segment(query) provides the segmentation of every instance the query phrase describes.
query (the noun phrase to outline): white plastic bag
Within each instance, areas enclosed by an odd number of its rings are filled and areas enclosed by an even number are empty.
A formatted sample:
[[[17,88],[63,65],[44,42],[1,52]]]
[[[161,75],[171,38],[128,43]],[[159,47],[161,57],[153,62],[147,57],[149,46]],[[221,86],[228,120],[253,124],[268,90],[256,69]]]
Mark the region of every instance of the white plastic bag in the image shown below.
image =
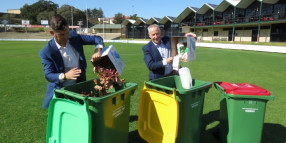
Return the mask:
[[[177,70],[178,72],[180,65],[180,55],[176,55],[173,59],[173,65],[172,63],[173,69],[173,70]]]
[[[185,89],[190,89],[192,86],[192,79],[191,74],[189,68],[185,67],[179,69],[179,74],[181,81],[182,87]]]
[[[196,59],[196,39],[195,41],[194,37],[188,36],[187,39],[188,40],[187,45],[188,49],[187,56],[187,61],[192,61]]]

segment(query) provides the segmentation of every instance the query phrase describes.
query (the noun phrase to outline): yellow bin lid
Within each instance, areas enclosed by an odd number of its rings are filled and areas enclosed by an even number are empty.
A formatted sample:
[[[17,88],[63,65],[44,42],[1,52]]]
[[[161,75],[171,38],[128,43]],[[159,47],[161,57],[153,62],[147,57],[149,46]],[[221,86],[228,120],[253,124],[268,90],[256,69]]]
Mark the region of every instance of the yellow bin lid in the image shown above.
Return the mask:
[[[145,84],[141,93],[139,106],[138,123],[138,128],[139,134],[142,138],[148,142],[157,143],[174,143],[177,137],[178,128],[179,112],[179,108],[178,103],[176,99],[176,93],[174,88],[172,96],[163,92],[151,89],[146,88]]]

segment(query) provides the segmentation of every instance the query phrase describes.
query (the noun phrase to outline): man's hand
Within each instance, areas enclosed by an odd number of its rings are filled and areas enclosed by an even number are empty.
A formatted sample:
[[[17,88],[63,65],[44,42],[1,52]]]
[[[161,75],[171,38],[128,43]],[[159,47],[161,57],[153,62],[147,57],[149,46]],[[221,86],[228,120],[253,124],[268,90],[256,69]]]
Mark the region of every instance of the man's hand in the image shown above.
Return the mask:
[[[194,37],[195,38],[196,38],[196,34],[195,34],[191,32],[190,33],[186,33],[185,36],[185,37],[190,36]]]
[[[173,57],[171,57],[167,59],[167,64],[169,64],[173,62]]]
[[[78,76],[79,78],[81,71],[81,69],[75,68],[72,69],[65,73],[65,79],[71,79],[76,80]]]
[[[99,48],[97,48],[92,56],[91,61],[92,63],[96,61],[100,60],[101,56],[101,49]]]

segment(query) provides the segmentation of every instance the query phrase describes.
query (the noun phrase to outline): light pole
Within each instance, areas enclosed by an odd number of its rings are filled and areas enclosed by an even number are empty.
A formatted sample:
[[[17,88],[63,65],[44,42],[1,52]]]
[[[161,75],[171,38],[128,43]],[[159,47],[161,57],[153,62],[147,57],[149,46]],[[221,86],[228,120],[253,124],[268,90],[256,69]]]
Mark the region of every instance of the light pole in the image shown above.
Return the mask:
[[[72,26],[73,28],[73,15],[72,6],[70,6],[71,8],[71,14]]]
[[[106,18],[103,18],[103,39],[105,39],[105,37],[104,34],[105,36],[104,31],[104,19]]]
[[[87,28],[88,30],[88,12],[87,3],[86,5],[86,18]]]

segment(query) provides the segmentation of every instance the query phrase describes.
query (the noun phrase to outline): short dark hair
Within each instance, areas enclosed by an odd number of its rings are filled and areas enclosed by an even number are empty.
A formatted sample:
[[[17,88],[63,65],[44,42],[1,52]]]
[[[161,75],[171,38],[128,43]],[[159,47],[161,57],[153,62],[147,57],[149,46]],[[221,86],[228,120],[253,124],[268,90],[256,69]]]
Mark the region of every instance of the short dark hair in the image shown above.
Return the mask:
[[[50,19],[49,22],[49,24],[50,28],[54,31],[60,30],[64,30],[69,27],[69,25],[65,18],[64,18],[60,15],[58,14],[53,15]]]

